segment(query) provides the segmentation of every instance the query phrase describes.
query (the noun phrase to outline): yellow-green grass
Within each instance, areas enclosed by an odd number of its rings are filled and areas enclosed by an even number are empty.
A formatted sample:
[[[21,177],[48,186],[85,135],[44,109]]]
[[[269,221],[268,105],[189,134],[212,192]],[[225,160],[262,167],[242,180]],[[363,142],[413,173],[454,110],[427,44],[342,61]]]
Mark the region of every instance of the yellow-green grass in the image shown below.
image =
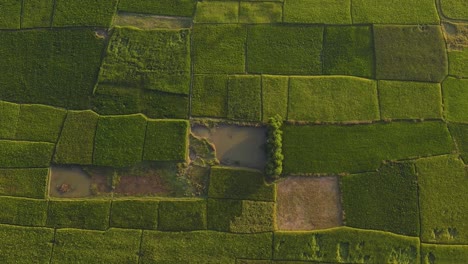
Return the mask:
[[[227,117],[235,120],[256,121],[260,121],[262,118],[262,104],[261,81],[261,77],[253,75],[236,75],[234,76],[230,76],[228,80],[228,110]]]
[[[273,260],[310,261],[325,263],[419,263],[420,251],[419,238],[392,234],[392,233],[378,231],[357,229],[346,227],[339,227],[331,229],[318,231],[298,232],[277,232],[274,234],[273,255]]]
[[[54,229],[35,227],[25,227],[5,225],[0,225],[0,238],[1,242],[0,253],[0,258],[3,263],[49,263],[51,256],[51,252],[53,245],[54,233]]]
[[[208,196],[212,198],[246,200],[269,201],[275,202],[276,198],[276,190],[273,184],[269,185],[265,183],[263,174],[259,171],[248,169],[244,169],[224,167],[212,167],[210,174],[210,182]]]
[[[398,0],[389,1],[387,0],[375,0],[371,1],[365,0],[352,0],[352,11],[353,23],[358,24],[370,24],[368,23],[377,24],[439,24],[439,17],[435,1],[431,0],[420,0],[416,1]]]
[[[30,169],[0,169],[0,195],[25,197],[42,199],[46,198],[49,170],[46,168],[34,168]]]
[[[462,158],[467,165],[468,163],[468,124],[451,123],[450,122],[449,127],[451,134],[452,135],[460,153]]]
[[[95,1],[97,0],[54,0],[54,10],[53,25],[54,27],[73,26],[90,26],[109,27],[112,19],[116,10],[117,0]]]
[[[169,231],[180,231],[203,230],[207,229],[207,217],[206,200],[202,199],[191,199],[189,200],[177,200],[161,201],[159,204],[159,215],[158,230]]]
[[[143,107],[142,102],[141,90],[136,88],[122,87],[111,85],[99,84],[92,98],[92,109],[98,113],[104,115],[120,115],[140,113]]]
[[[132,165],[141,161],[143,154],[143,146],[144,146],[147,121],[145,117],[139,114],[135,115],[121,116],[102,116],[99,118],[95,137],[93,160],[94,165],[104,166],[123,167]]]
[[[323,48],[323,73],[331,75],[348,75],[372,78],[374,75],[374,51],[372,30],[370,26],[334,26],[329,26],[325,28],[325,34]]]
[[[189,97],[185,95],[176,94],[157,91],[143,90],[141,96],[142,111],[148,118],[173,118],[184,119],[188,118],[189,110]]]
[[[195,73],[245,73],[245,46],[247,31],[244,26],[232,24],[228,25],[224,25],[220,24],[216,25],[202,25],[201,24],[193,26],[193,45],[192,49],[193,69]]]
[[[188,146],[189,122],[184,120],[149,120],[147,123],[146,136],[143,154],[143,160],[152,161],[185,161],[188,156]]]
[[[57,142],[59,136],[67,113],[66,110],[48,106],[46,105],[33,105],[23,104],[20,108],[20,113],[16,131],[16,139],[41,142],[49,142],[53,143]]]
[[[84,230],[70,229],[57,229],[55,237],[55,244],[50,264],[51,263],[57,264],[66,263],[138,263],[138,256],[141,234],[142,230],[136,230],[116,229],[112,228],[106,231]]]
[[[237,23],[239,18],[239,3],[234,1],[201,1],[197,3],[194,21],[196,23]]]
[[[275,204],[272,202],[266,202],[242,200],[216,199],[208,199],[207,206],[208,229],[213,230],[234,233],[255,233],[266,232],[275,230]]]
[[[284,0],[284,22],[291,23],[303,23],[326,24],[352,24],[351,15],[351,0]]]
[[[88,165],[93,164],[93,157],[94,141],[99,115],[91,111],[87,110],[85,111],[69,111],[65,120],[61,134],[56,147],[54,158],[54,162],[58,164],[75,164]]]
[[[379,119],[379,110],[377,92],[377,83],[372,80],[355,77],[341,76],[316,76],[312,77],[290,77],[290,84],[289,93],[288,120],[301,120],[317,122],[367,121]]]
[[[111,84],[117,86],[140,88],[180,94],[188,94],[190,85],[190,31],[186,29],[164,29],[142,30],[132,27],[115,27],[113,31],[101,68],[99,79],[99,84]]]
[[[106,230],[109,226],[109,221],[111,201],[109,200],[50,200],[47,212],[47,226],[55,228],[72,228],[98,230]]]
[[[282,12],[283,4],[279,3],[269,2],[244,2],[240,1],[239,20],[240,23],[275,23],[282,22]]]
[[[18,104],[0,101],[0,139],[14,139],[16,135],[16,130],[19,117],[20,113],[20,105]]]
[[[195,75],[191,99],[191,116],[214,117],[227,117],[227,85],[228,75]]]
[[[123,228],[142,229],[156,229],[158,224],[158,212],[159,202],[158,200],[140,199],[118,199],[112,201],[110,224],[111,227]]]
[[[468,263],[468,245],[445,245],[429,244],[421,243],[421,256],[422,264],[430,264],[445,263],[450,264],[448,263],[459,264]]]
[[[48,167],[51,161],[55,145],[51,143],[39,142],[17,141],[0,140],[0,168],[25,168]]]
[[[269,118],[278,115],[284,120],[287,118],[288,100],[288,96],[289,78],[285,76],[262,75],[262,118],[263,122],[267,122]]]
[[[219,263],[234,264],[237,258],[254,259],[270,259],[272,248],[272,233],[268,232],[256,234],[232,234],[223,232],[207,231],[183,232],[171,232],[143,231],[140,263],[144,264],[151,263]]]
[[[467,2],[463,0],[441,0],[440,2],[443,15],[451,19],[467,20],[468,18],[468,2]]]
[[[468,67],[465,66],[468,64],[468,48],[464,48],[461,50],[452,50],[448,52],[449,66],[449,74],[453,76],[460,77],[468,77]]]
[[[279,74],[300,74],[305,75],[322,74],[322,69],[321,57],[323,36],[323,27],[319,26],[276,25],[255,25],[248,28],[247,49],[247,72],[252,73]]]
[[[442,97],[440,84],[436,83],[410,82],[402,81],[379,81],[378,83],[379,99],[382,119],[442,119]]]
[[[416,167],[418,174],[419,193],[421,217],[421,240],[424,242],[446,244],[468,244],[468,222],[466,221],[466,213],[468,210],[468,203],[466,198],[466,194],[468,190],[468,182],[467,171],[463,162],[456,155],[448,155],[421,159],[416,162]]]
[[[138,1],[132,0],[121,0],[119,2],[118,9],[122,11],[137,13],[143,13],[160,15],[173,16],[177,16],[192,17],[197,1],[193,0],[160,0],[156,1],[152,0],[142,0]]]
[[[409,236],[419,236],[419,216],[418,199],[417,180],[414,165],[410,163],[390,163],[384,165],[376,172],[352,175],[340,177],[340,190],[342,194],[342,206],[345,217],[345,224],[352,227],[376,230],[381,230]]]
[[[375,25],[374,30],[375,53],[376,59],[376,78],[379,79],[432,82],[440,82],[445,78],[448,73],[448,62],[445,42],[440,26],[428,25],[423,26],[395,25]]]
[[[101,62],[101,57],[104,47],[104,40],[97,37],[93,29],[89,28],[73,29],[47,29],[12,31],[0,31],[0,56],[2,60],[0,67],[0,99],[18,103],[36,103],[63,107],[69,109],[89,109],[89,99],[93,91]]]
[[[14,197],[0,196],[0,223],[5,224],[28,226],[45,226],[47,217],[47,210],[48,204],[47,200],[32,199],[26,198]]]
[[[52,16],[54,4],[54,0],[23,0],[22,18],[21,27],[22,28],[51,27]]]
[[[22,6],[22,1],[20,0],[0,0],[0,9],[2,13],[0,17],[0,29],[19,29],[20,27],[20,21]]]
[[[445,117],[450,121],[457,122],[468,122],[468,100],[466,100],[468,93],[468,79],[460,79],[449,77],[442,83],[442,91],[444,102]]]
[[[345,126],[333,125],[318,125],[304,126],[284,125],[283,130],[283,153],[285,157],[283,165],[285,173],[332,173],[349,172],[354,173],[376,170],[383,160],[396,160],[427,156],[446,154],[451,153],[455,147],[445,123],[436,121],[432,122],[400,122]]]

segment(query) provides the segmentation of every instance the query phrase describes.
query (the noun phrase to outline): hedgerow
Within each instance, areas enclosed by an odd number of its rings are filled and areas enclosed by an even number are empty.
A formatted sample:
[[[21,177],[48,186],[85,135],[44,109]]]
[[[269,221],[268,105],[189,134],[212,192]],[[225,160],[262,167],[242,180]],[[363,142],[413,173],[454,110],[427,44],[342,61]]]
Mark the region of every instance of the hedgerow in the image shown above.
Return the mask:
[[[16,134],[16,130],[20,112],[20,105],[13,103],[5,102],[0,100],[0,139],[14,139]]]
[[[0,169],[0,195],[25,197],[42,199],[46,198],[48,179],[49,170],[46,168],[32,168],[30,169]]]
[[[468,122],[468,103],[465,99],[468,95],[468,91],[465,86],[468,84],[468,80],[449,77],[442,83],[443,96],[444,102],[445,116],[449,121],[462,122]]]
[[[119,10],[124,11],[138,13],[143,13],[160,15],[171,16],[180,16],[191,17],[193,14],[196,6],[197,0],[160,0],[156,1],[152,0],[142,0],[138,1],[130,0],[120,0],[118,7]]]
[[[61,134],[56,147],[54,158],[54,162],[58,164],[75,164],[88,165],[93,164],[93,158],[94,140],[99,116],[95,113],[91,111],[69,111],[65,120]]]
[[[188,121],[180,120],[150,120],[147,122],[146,137],[144,147],[143,159],[150,161],[185,161],[188,156],[188,141],[189,125]]]
[[[206,200],[191,199],[189,200],[173,200],[161,201],[159,204],[159,215],[158,230],[171,231],[180,231],[203,230],[207,228]]]
[[[156,229],[158,224],[158,211],[159,201],[155,200],[138,199],[126,199],[124,200],[113,200],[112,203],[110,223],[111,227],[125,228],[144,229]]]
[[[255,121],[260,121],[262,117],[262,105],[261,84],[261,80],[260,76],[246,75],[235,75],[228,78],[228,112],[227,114],[228,118],[236,120]]]
[[[273,116],[279,115],[283,120],[287,120],[288,96],[289,96],[288,92],[289,78],[285,76],[262,75],[262,112],[263,116],[262,118],[263,122],[268,122],[269,118]]]
[[[87,229],[106,230],[109,226],[110,205],[110,201],[102,200],[50,200],[47,214],[47,226],[55,228],[72,228]]]
[[[227,85],[228,75],[195,75],[193,81],[193,89],[191,97],[191,116],[214,117],[227,117],[227,104],[228,100]]]
[[[1,210],[0,219],[0,223],[5,224],[28,226],[45,226],[47,217],[47,208],[48,204],[47,200],[31,199],[27,198],[13,197],[8,197],[0,197]]]
[[[54,0],[23,0],[22,19],[21,28],[51,27],[52,16],[54,3]]]
[[[350,8],[351,10],[351,1],[347,0],[290,0],[288,1],[284,1],[284,22],[293,23],[303,23],[326,24],[352,24]]]
[[[281,116],[277,115],[275,117],[270,117],[268,122],[267,141],[266,147],[267,155],[267,163],[265,168],[265,172],[266,176],[269,180],[277,180],[281,176],[283,168],[283,161],[284,157],[282,153],[282,137],[283,133],[281,129],[283,122]]]
[[[54,144],[50,143],[40,142],[12,141],[4,140],[0,140],[0,168],[25,168],[44,167],[48,167],[52,159],[54,148]]]

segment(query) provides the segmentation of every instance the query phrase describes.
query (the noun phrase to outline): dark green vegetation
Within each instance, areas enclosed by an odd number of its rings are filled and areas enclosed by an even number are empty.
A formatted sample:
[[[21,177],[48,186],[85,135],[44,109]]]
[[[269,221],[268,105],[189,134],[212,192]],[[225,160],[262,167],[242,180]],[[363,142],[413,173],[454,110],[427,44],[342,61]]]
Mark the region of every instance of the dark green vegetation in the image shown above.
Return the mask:
[[[410,163],[390,163],[384,165],[376,172],[345,176],[340,178],[340,189],[342,193],[342,205],[345,217],[345,222],[347,226],[369,229],[388,231],[399,234],[411,236],[419,236],[419,223],[417,181],[414,165]]]
[[[66,114],[65,110],[43,105],[21,105],[21,108],[16,130],[16,139],[23,140],[55,143],[58,139]]]
[[[442,97],[440,84],[432,83],[413,82],[393,81],[379,81],[378,84],[381,113],[382,119],[421,119],[442,118]]]
[[[446,125],[441,122],[423,122],[419,123],[409,122],[394,122],[389,124],[384,123],[365,125],[339,126],[335,125],[323,126],[325,125],[303,126],[284,125],[283,129],[284,133],[283,141],[284,167],[285,173],[328,173],[349,172],[353,173],[374,170],[378,168],[382,160],[395,160],[450,153],[455,149]]]
[[[92,109],[98,113],[103,115],[122,114],[132,114],[142,112],[144,107],[142,101],[142,91],[138,89],[130,89],[126,87],[119,87],[112,84],[109,85],[105,84],[99,84],[98,88],[95,91],[92,100]]]
[[[239,18],[239,2],[233,1],[201,1],[197,3],[196,13],[194,20],[197,23],[237,23]]]
[[[467,163],[468,163],[468,124],[458,124],[454,123],[449,125],[449,128],[463,160]]]
[[[245,75],[235,75],[228,78],[228,117],[235,120],[258,121],[262,120],[262,107],[261,84],[261,76]]]
[[[25,198],[13,197],[0,197],[0,209],[1,207],[0,223],[5,224],[28,226],[44,226],[46,222],[47,216],[48,201],[42,200]]]
[[[135,199],[126,199],[124,200],[116,200],[112,201],[111,215],[110,220],[110,226],[113,227],[124,228],[147,229],[156,229],[158,225],[158,211],[159,201],[155,200]]]
[[[0,101],[0,139],[15,139],[17,125],[20,113],[20,105],[8,102]]]
[[[122,167],[134,164],[139,162],[142,160],[147,122],[146,118],[141,115],[132,115],[128,116],[106,116],[100,117],[98,122],[95,139],[93,162],[96,165]]]
[[[142,99],[143,108],[142,113],[151,118],[179,118],[184,119],[188,118],[189,106],[189,100],[188,96],[176,94],[145,90],[142,93]]]
[[[443,14],[444,15],[452,19],[460,19],[467,20],[468,18],[468,2],[467,2],[463,0],[441,0],[441,6]]]
[[[68,26],[90,26],[109,27],[115,11],[118,0],[108,0],[104,1],[88,0],[55,0],[54,8],[53,26],[57,27]]]
[[[21,29],[22,28],[47,27],[51,26],[52,17],[52,13],[54,8],[54,0],[23,0]]]
[[[368,26],[345,27],[339,26],[334,27],[326,27],[325,32],[323,57],[324,63],[323,74],[348,75],[366,77],[370,78],[374,76],[374,54],[372,28]]]
[[[174,16],[192,16],[196,5],[196,0],[160,0],[156,1],[152,0],[142,0],[138,1],[130,0],[121,0],[119,3],[118,9],[122,11],[138,13],[144,13],[161,15]]]
[[[182,231],[199,230],[203,230],[207,228],[206,217],[206,200],[202,200],[190,199],[192,200],[162,201],[159,204],[159,218],[158,229],[166,231]]]
[[[4,225],[0,225],[0,239],[2,242],[0,249],[0,259],[5,263],[17,263],[19,260],[25,263],[48,263],[50,259],[51,250],[53,246],[52,242],[54,237],[54,230],[45,228],[33,228]]]
[[[267,162],[265,170],[265,173],[268,178],[274,180],[278,179],[282,173],[283,167],[283,161],[284,157],[282,153],[282,137],[283,133],[281,129],[283,123],[283,119],[278,114],[277,116],[271,117],[268,121],[267,141],[266,145],[267,157]]]
[[[354,77],[340,76],[315,76],[313,77],[290,77],[290,84],[289,99],[288,120],[295,120],[319,121],[332,122],[345,121],[368,120],[375,120],[379,119],[379,112],[377,94],[377,86],[375,81],[371,80]]]
[[[466,263],[468,260],[468,245],[443,245],[425,244],[421,244],[421,258],[423,264],[442,263]]]
[[[110,201],[102,200],[50,200],[47,215],[47,226],[57,228],[70,228],[89,229],[106,230],[109,226]]]
[[[2,10],[2,14],[0,17],[0,28],[3,29],[19,29],[20,27],[20,21],[22,5],[22,1],[20,0],[0,0],[0,10]]]
[[[468,84],[468,80],[449,77],[442,84],[443,93],[445,109],[445,114],[446,118],[450,121],[459,122],[468,122],[468,102],[466,99],[468,95],[468,90],[465,86]]]
[[[371,1],[365,0],[353,0],[352,11],[353,23],[360,23],[391,24],[439,24],[439,16],[437,12],[435,1],[429,0],[420,0],[416,1],[398,0],[389,1],[385,0],[375,0]]]
[[[217,25],[195,25],[193,29],[193,42],[194,44],[192,48],[193,55],[194,73],[244,73],[245,69],[245,49],[244,49],[247,33],[245,27],[238,25],[225,25],[219,24]]]
[[[252,73],[283,74],[321,74],[322,70],[320,56],[322,48],[323,34],[323,27],[311,26],[289,26],[283,25],[279,26],[267,25],[257,25],[248,28],[247,51],[247,72]]]
[[[65,107],[73,109],[84,109],[89,107],[89,96],[91,96],[101,61],[101,54],[104,47],[104,41],[96,37],[95,32],[90,29],[59,29],[51,30],[44,29],[40,30],[14,31],[0,31],[0,56],[2,60],[0,67],[0,99],[14,102],[29,103],[37,103]],[[20,2],[16,0],[12,2]]]
[[[351,7],[351,1],[347,0],[286,0],[284,6],[284,22],[295,23],[314,23],[337,24],[352,24],[350,9]]]
[[[65,120],[62,131],[55,150],[54,162],[60,164],[79,164],[86,165],[93,164],[93,159],[94,139],[99,116],[95,113],[91,111],[69,111]]]
[[[418,179],[420,198],[421,222],[421,240],[424,242],[448,244],[468,244],[468,224],[465,220],[468,209],[468,202],[466,198],[466,194],[468,190],[467,179],[467,171],[463,162],[457,156],[451,155],[421,159],[416,162],[416,167],[418,174]]]
[[[35,169],[34,168],[30,169],[0,169],[0,195],[15,196],[34,198],[45,198],[46,194],[48,175],[49,172],[47,168],[39,168]]]
[[[192,101],[191,114],[192,116],[215,117],[227,117],[227,104],[228,100],[227,89],[227,83],[228,77],[225,75],[195,75],[192,94]]]
[[[146,137],[144,147],[143,160],[158,161],[183,161],[187,159],[189,124],[187,121],[173,120],[150,120],[147,125],[146,132]]]
[[[17,141],[12,141],[0,140],[0,168],[21,168],[48,167],[51,161],[53,153],[54,148],[54,144],[50,143],[37,142]]]
[[[440,26],[384,26],[378,25],[374,27],[376,66],[376,79],[384,79],[414,81],[441,82],[448,73],[448,67],[446,47],[442,32]],[[395,64],[399,65],[396,68]]]
[[[263,116],[262,118],[263,122],[267,122],[269,118],[278,115],[284,120],[287,118],[288,98],[288,94],[289,78],[284,76],[262,75],[262,110]]]

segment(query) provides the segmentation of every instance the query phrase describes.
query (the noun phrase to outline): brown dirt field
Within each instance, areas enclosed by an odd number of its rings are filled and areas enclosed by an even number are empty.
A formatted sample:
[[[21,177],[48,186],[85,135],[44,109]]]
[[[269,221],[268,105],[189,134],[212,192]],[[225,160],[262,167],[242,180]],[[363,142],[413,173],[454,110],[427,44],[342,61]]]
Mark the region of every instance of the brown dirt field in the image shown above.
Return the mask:
[[[132,196],[157,195],[166,196],[170,194],[170,190],[166,186],[167,184],[159,177],[155,175],[149,176],[121,176],[119,182],[114,190],[114,194],[119,195]]]
[[[330,228],[342,225],[342,212],[340,199],[340,195],[337,177],[290,177],[277,184],[277,221],[278,229],[283,230],[313,230]]]
[[[443,24],[442,22],[443,28],[444,36],[446,40],[448,49],[451,50],[461,50],[464,48],[468,47],[468,24],[461,23],[457,23],[445,22]]]

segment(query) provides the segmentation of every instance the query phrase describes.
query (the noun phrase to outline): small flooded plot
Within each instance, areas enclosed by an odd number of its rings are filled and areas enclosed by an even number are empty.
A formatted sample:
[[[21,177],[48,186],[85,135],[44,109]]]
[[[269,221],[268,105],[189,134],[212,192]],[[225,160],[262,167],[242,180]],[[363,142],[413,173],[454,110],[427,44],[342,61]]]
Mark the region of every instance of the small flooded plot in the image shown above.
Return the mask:
[[[266,139],[266,128],[262,127],[252,127],[233,125],[223,125],[225,124],[210,128],[200,125],[194,125],[192,128],[192,132],[195,136],[208,139],[215,147],[217,160],[223,165],[228,166],[245,167],[263,170],[266,163],[266,153],[265,149]]]
[[[78,166],[53,166],[50,170],[50,176],[49,195],[52,197],[75,198],[91,196],[92,192],[91,191],[91,177]]]
[[[113,22],[114,26],[131,26],[143,29],[148,29],[163,28],[172,29],[191,28],[192,24],[191,18],[180,17],[162,16],[142,14],[133,13],[119,12],[115,17]]]
[[[279,230],[314,230],[334,227],[342,225],[342,212],[337,177],[290,177],[277,184],[277,222]]]

